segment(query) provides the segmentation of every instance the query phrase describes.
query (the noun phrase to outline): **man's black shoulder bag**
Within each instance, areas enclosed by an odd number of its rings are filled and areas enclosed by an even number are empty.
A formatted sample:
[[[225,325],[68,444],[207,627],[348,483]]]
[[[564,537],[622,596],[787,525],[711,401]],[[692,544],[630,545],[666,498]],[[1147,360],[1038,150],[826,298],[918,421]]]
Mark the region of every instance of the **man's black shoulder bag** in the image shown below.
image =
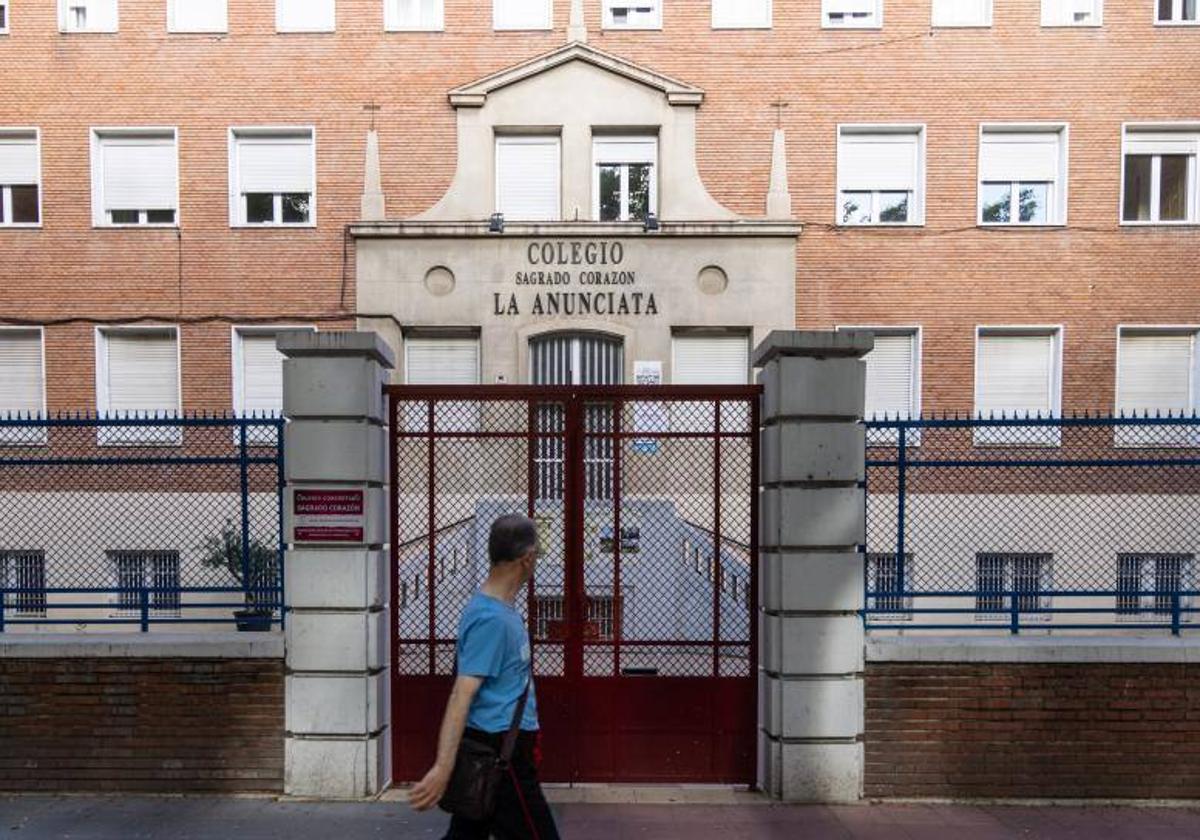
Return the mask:
[[[515,748],[520,725],[526,705],[532,679],[532,673],[514,713],[510,726],[503,739],[499,753],[490,745],[464,737],[460,742],[452,775],[438,806],[444,811],[471,821],[487,821],[495,812],[497,791],[502,778],[507,772]]]

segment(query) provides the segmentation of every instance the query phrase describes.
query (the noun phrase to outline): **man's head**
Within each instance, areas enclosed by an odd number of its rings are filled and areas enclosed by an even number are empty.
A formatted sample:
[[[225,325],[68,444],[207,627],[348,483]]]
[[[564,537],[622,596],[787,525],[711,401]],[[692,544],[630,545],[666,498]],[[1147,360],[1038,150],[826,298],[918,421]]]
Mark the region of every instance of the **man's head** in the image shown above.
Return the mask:
[[[504,567],[507,564],[520,564],[525,579],[531,576],[539,547],[537,529],[533,520],[521,515],[510,514],[499,517],[492,525],[489,537],[489,559],[493,569]]]

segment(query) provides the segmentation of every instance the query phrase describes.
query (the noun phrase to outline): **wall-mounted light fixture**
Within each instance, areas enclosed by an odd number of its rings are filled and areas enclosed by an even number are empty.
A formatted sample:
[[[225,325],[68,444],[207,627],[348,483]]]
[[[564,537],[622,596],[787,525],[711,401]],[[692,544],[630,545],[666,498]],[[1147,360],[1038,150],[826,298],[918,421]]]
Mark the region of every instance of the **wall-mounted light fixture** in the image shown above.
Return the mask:
[[[656,213],[648,212],[645,217],[644,222],[644,232],[655,232],[660,230],[660,224]]]
[[[503,234],[505,225],[504,215],[501,213],[495,213],[491,215],[489,222],[489,232]]]

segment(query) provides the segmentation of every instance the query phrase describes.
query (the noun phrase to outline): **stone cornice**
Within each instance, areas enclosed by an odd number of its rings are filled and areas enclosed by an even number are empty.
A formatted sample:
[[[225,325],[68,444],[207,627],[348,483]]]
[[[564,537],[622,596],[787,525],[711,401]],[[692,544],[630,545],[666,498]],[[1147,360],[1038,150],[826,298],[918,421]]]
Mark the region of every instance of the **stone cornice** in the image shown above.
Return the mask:
[[[646,232],[640,223],[550,222],[538,223],[506,223],[504,233],[490,233],[488,221],[438,222],[360,222],[350,226],[350,235],[357,239],[392,239],[537,238],[643,238],[650,240],[661,238],[781,237],[796,238],[801,235],[802,226],[796,223],[754,220],[712,221],[662,222],[659,231]]]

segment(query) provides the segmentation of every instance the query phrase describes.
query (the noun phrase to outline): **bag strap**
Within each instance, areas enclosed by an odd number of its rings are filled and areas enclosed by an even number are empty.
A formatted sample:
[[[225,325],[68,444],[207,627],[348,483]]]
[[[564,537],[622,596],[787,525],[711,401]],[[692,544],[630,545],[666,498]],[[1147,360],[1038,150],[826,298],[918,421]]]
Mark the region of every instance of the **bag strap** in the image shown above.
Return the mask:
[[[525,688],[517,704],[512,720],[503,740],[499,758],[500,763],[504,765],[508,764],[515,750],[517,737],[532,684],[533,657],[532,652],[532,640],[530,640],[530,671]]]

